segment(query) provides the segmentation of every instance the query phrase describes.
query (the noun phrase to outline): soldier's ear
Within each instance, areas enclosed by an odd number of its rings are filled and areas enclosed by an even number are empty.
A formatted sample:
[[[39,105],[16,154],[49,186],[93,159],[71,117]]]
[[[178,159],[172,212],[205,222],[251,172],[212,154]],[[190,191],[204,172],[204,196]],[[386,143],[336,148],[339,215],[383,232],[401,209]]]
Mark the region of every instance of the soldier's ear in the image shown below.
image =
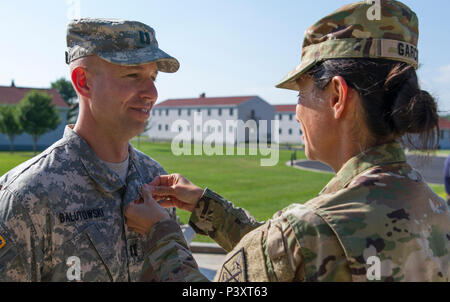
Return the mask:
[[[78,94],[84,97],[90,97],[91,93],[91,88],[89,84],[88,85],[87,74],[87,69],[81,66],[78,66],[72,70],[71,78],[73,83],[74,87]]]
[[[340,76],[335,76],[332,80],[330,85],[331,89],[331,105],[335,119],[341,119],[348,106],[349,101],[348,86],[345,80]]]

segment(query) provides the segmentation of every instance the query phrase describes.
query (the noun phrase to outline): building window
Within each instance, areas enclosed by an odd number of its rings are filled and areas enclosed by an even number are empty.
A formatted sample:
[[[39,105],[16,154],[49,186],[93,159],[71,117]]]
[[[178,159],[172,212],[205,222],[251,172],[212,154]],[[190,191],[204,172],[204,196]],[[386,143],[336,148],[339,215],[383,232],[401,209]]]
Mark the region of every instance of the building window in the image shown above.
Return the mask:
[[[187,111],[187,115],[190,116],[191,116],[191,109],[188,109]]]
[[[232,127],[231,125],[229,128],[229,133],[233,133],[234,129],[233,125]]]
[[[299,131],[301,137],[303,134],[303,133],[301,129]]]
[[[279,132],[280,136],[282,133],[282,129],[280,127]]]
[[[181,116],[182,112],[182,110],[180,109],[178,109],[178,116]]]
[[[292,135],[292,129],[289,129],[288,133],[290,134],[288,135]]]
[[[221,116],[222,116],[222,110],[220,107],[218,110],[218,115]]]
[[[165,131],[168,131],[169,129],[169,127],[166,123],[165,127]]]
[[[183,129],[181,128],[183,127],[179,127],[179,132],[181,133]]]
[[[170,115],[169,114],[169,109],[166,109],[166,116]]]
[[[229,112],[231,116],[235,113],[234,112],[233,107],[232,109],[231,107]]]
[[[161,131],[162,129],[162,125],[160,123],[158,126],[158,130]]]
[[[440,138],[442,140],[444,140],[445,135],[443,134],[445,133],[444,130],[439,131],[441,132],[440,135],[441,133]]]
[[[282,118],[282,114],[279,114],[279,119],[281,122]]]
[[[211,117],[211,109],[208,109],[207,113],[209,117],[210,115]]]
[[[289,120],[292,121],[293,119],[293,115],[291,113],[289,116]]]
[[[201,109],[197,109],[197,112],[200,113],[201,113]]]
[[[159,111],[159,116],[163,115],[162,114],[162,110],[161,109],[157,111]]]

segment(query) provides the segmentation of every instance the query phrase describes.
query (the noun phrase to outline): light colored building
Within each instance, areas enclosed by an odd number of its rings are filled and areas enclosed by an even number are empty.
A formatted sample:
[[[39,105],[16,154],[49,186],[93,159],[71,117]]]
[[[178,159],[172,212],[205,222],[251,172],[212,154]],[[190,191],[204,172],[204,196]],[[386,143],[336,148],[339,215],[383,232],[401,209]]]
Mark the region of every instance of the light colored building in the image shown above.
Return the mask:
[[[269,141],[271,137],[272,120],[274,119],[274,107],[258,96],[226,97],[208,98],[203,94],[199,98],[185,99],[170,99],[156,105],[152,111],[151,118],[149,123],[150,127],[148,134],[150,138],[157,140],[171,140],[179,136],[183,133],[187,134],[191,141],[203,141],[215,137],[214,141],[221,141],[229,144],[234,143],[238,143],[258,140],[258,136],[261,140]]]
[[[287,144],[304,145],[302,137],[303,134],[301,124],[297,122],[295,118],[296,114],[296,105],[275,105],[275,119],[279,121],[280,125],[279,130],[279,140],[281,144]]]
[[[37,143],[37,150],[44,150],[62,137],[66,123],[66,115],[69,108],[60,95],[55,89],[46,89],[24,88],[20,88],[13,85],[9,86],[0,86],[0,106],[17,105],[29,91],[34,90],[40,92],[46,93],[52,96],[52,104],[55,105],[59,112],[61,122],[58,127],[54,130],[46,133],[40,137]],[[28,134],[24,133],[24,134],[17,136],[14,141],[14,149],[17,151],[33,150],[33,138]],[[10,143],[6,135],[0,133],[0,150],[10,150]]]
[[[450,149],[450,120],[449,120],[442,118],[439,120],[440,134],[440,149]]]

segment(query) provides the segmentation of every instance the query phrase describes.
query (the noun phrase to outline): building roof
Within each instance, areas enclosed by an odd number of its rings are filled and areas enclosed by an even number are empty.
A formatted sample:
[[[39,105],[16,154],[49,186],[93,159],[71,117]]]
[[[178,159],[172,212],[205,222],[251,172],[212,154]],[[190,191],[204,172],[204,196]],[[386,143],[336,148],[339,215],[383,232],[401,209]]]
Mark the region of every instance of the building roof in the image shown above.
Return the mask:
[[[440,118],[439,123],[439,128],[442,130],[446,130],[450,129],[450,120],[444,118]]]
[[[29,88],[25,88],[6,86],[0,86],[0,104],[6,104],[10,105],[17,104],[21,101],[28,92],[32,90],[35,90],[49,94],[52,96],[52,104],[58,107],[68,108],[68,106],[60,95],[56,89],[47,89]]]
[[[275,105],[275,112],[296,112],[296,105]]]
[[[156,105],[155,107],[206,107],[221,106],[225,105],[228,106],[233,105],[231,106],[236,106],[247,101],[256,97],[257,96],[243,96],[239,97],[223,97],[209,98],[205,97],[186,99],[170,99]]]

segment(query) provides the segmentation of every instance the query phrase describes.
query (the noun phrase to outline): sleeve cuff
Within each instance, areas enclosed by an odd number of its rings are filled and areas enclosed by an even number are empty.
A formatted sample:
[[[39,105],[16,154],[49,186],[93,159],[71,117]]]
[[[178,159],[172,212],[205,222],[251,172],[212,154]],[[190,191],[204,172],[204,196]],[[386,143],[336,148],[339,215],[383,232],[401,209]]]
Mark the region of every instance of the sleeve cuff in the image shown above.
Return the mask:
[[[198,234],[208,236],[209,234],[208,230],[210,230],[212,226],[211,220],[206,217],[209,215],[208,211],[210,208],[211,202],[217,202],[221,197],[216,193],[208,188],[206,188],[203,193],[199,201],[196,206],[192,212],[190,217],[189,224],[194,230]]]

